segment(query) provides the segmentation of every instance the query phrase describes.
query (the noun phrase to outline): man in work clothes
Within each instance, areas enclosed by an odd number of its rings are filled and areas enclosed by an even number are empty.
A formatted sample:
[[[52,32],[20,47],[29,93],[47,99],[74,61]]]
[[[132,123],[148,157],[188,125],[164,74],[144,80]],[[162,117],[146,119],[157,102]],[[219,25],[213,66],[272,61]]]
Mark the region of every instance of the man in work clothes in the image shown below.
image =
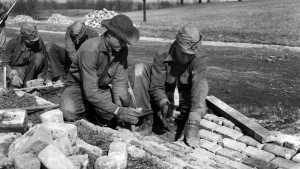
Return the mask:
[[[9,40],[4,51],[4,55],[1,57],[3,66],[7,66],[7,78],[11,79],[11,84],[16,87],[22,87],[27,81],[38,78],[39,75],[41,74],[45,67],[46,61],[46,54],[44,48],[44,43],[41,37],[39,37],[37,27],[29,23],[24,23],[20,29],[20,35]]]
[[[73,121],[83,118],[86,114],[86,112],[93,112],[92,117],[102,123],[107,124],[112,127],[116,127],[117,122],[125,122],[128,124],[136,124],[138,121],[138,110],[130,107],[124,107],[122,100],[126,102],[128,99],[127,70],[127,64],[128,48],[126,44],[134,45],[138,41],[140,36],[139,31],[134,27],[130,18],[121,14],[107,20],[102,21],[102,24],[107,30],[104,34],[97,38],[91,38],[82,44],[73,60],[69,73],[71,79],[66,82],[66,87],[61,97],[60,108],[63,113],[65,121]]]
[[[65,48],[62,47],[54,43],[50,42],[46,44],[46,51],[48,55],[48,61],[50,66],[49,73],[47,77],[47,82],[53,81],[52,80],[52,79],[56,79],[56,80],[60,78],[66,74],[72,62],[72,61],[76,56],[76,52],[83,43],[84,42],[90,38],[99,37],[99,35],[96,30],[89,26],[87,26],[83,23],[79,21],[75,21],[74,23],[68,26],[66,31],[65,38]]]
[[[206,72],[207,62],[202,50],[200,49],[201,45],[202,36],[200,32],[197,28],[190,25],[184,25],[179,31],[174,42],[163,47],[158,50],[154,59],[152,66],[144,64],[136,64],[134,68],[134,93],[136,97],[138,107],[142,107],[145,112],[153,110],[156,113],[161,113],[164,118],[169,120],[173,119],[172,115],[174,102],[174,91],[177,85],[179,93],[179,104],[177,110],[180,111],[180,115],[175,122],[179,122],[179,119],[184,119],[178,124],[177,133],[182,127],[181,132],[184,129],[185,138],[188,145],[195,148],[199,146],[200,139],[199,134],[200,120],[206,112],[206,105],[205,101],[208,91],[208,85],[206,79]],[[153,103],[150,103],[150,98]]]
[[[6,42],[5,24],[6,19],[7,21],[8,15],[6,15],[6,12],[5,7],[1,2],[0,4],[0,22],[2,19],[2,23],[0,25],[0,49],[1,55],[2,55],[5,48]]]

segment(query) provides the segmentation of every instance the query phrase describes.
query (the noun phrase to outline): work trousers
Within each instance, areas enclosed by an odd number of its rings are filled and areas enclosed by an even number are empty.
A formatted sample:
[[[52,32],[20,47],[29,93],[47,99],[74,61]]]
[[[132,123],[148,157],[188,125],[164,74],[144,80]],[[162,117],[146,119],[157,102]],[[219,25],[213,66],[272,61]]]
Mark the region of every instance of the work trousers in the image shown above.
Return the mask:
[[[52,78],[56,78],[67,74],[68,71],[72,62],[67,53],[65,49],[66,48],[64,48],[54,43],[50,42],[45,45],[45,46],[49,68],[48,69],[49,76]]]

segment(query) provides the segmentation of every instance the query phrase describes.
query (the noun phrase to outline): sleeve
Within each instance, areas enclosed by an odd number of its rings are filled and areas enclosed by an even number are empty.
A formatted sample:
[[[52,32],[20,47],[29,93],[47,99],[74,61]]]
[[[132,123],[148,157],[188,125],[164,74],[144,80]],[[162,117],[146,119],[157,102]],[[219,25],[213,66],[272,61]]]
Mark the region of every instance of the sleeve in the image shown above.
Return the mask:
[[[125,107],[124,106],[121,101],[120,98],[124,101],[128,101],[128,83],[127,85],[128,80],[127,64],[128,48],[126,48],[121,54],[119,57],[121,58],[120,62],[121,63],[117,66],[115,75],[112,80],[112,86],[113,96],[115,104],[121,107]]]
[[[9,75],[12,70],[11,65],[10,67],[12,59],[16,44],[13,43],[16,42],[12,39],[13,40],[10,40],[7,44],[5,48],[4,53],[2,56],[1,54],[2,66],[6,66],[7,73],[7,77],[9,77]]]
[[[201,114],[201,118],[206,112],[206,102],[205,100],[207,96],[208,92],[208,84],[206,78],[207,66],[207,62],[206,57],[204,57],[200,59],[197,59],[195,64],[193,65],[192,70],[192,78],[191,99],[191,112],[197,112]]]
[[[68,55],[72,61],[73,61],[73,60],[76,56],[76,50],[75,45],[72,40],[70,30],[70,29],[68,26],[65,36],[65,50],[66,50]]]
[[[163,62],[164,61],[162,56],[161,58],[157,52],[156,55],[153,61],[153,64],[151,70],[150,84],[150,88],[149,91],[151,96],[154,100],[155,103],[161,107],[161,105],[168,101],[167,94],[166,96],[165,90],[166,72],[166,67]]]
[[[97,70],[96,66],[97,60],[98,55],[89,51],[83,51],[79,54],[84,56],[79,59],[80,72],[82,79],[83,86],[83,90],[88,101],[92,104],[97,108],[105,112],[111,113],[113,114],[118,107],[118,106],[113,103],[109,98],[111,98],[107,96],[111,93],[106,91],[108,90],[105,90],[99,89],[98,84],[99,77],[97,75]]]

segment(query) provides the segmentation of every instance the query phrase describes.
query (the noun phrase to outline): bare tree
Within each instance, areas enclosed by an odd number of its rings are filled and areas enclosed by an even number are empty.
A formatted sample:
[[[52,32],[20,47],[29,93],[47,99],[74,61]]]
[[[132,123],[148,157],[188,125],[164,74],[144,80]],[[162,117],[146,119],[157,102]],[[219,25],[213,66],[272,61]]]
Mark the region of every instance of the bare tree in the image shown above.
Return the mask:
[[[143,0],[143,21],[146,22],[146,0]]]

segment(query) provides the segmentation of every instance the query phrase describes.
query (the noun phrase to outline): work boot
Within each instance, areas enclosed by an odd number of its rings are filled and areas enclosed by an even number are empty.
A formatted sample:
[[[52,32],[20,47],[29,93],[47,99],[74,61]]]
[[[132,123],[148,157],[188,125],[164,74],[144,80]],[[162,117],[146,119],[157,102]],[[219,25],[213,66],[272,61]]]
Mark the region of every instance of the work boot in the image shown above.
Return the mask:
[[[140,117],[138,124],[136,124],[136,131],[134,131],[138,133],[142,136],[145,136],[152,132],[153,122],[153,113],[149,113],[151,114],[148,114],[144,116]]]
[[[186,142],[188,145],[189,146],[193,148],[197,148],[200,147],[200,137],[199,133],[200,127],[200,122],[196,120],[188,120],[186,124],[185,131],[185,138]]]

